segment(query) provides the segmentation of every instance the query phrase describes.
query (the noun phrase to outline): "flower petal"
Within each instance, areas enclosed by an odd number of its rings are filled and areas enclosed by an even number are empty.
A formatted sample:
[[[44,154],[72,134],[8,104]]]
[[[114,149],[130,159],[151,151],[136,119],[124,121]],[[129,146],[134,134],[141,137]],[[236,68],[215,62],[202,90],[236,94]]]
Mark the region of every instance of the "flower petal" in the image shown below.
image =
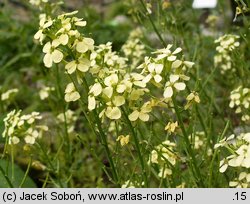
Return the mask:
[[[69,93],[74,91],[75,89],[75,87],[73,83],[72,82],[70,83],[66,86],[65,93]]]
[[[122,96],[115,96],[113,100],[114,105],[116,106],[120,106],[124,104],[125,102],[125,98]]]
[[[162,74],[161,73],[163,69],[163,64],[156,64],[155,68],[155,72],[158,74]]]
[[[45,66],[49,68],[52,67],[53,61],[52,62],[52,57],[50,53],[48,53],[44,56],[43,61]]]
[[[89,96],[88,99],[88,108],[90,111],[95,109],[96,104],[95,97],[93,97]]]
[[[177,90],[181,90],[180,91],[185,89],[186,88],[186,84],[182,82],[178,82],[180,83],[175,83],[174,86]]]
[[[66,45],[68,42],[69,38],[67,34],[63,34],[59,37],[59,41],[62,45]]]
[[[100,95],[102,91],[102,87],[100,83],[95,83],[91,88],[89,92],[92,93],[93,93],[94,96],[96,96]]]
[[[173,62],[171,67],[173,68],[171,69],[175,69],[180,67],[182,63],[182,61],[181,60],[177,60]]]
[[[145,122],[149,120],[149,115],[145,113],[140,113],[139,116],[140,120],[144,121]]]
[[[103,94],[107,96],[109,98],[111,98],[113,94],[113,88],[111,87],[107,87],[103,89]]]
[[[51,47],[51,43],[49,42],[48,42],[44,45],[43,50],[43,52],[46,53],[50,52]]]
[[[161,76],[157,74],[157,75],[154,76],[154,78],[155,82],[159,83],[162,79],[162,77]]]
[[[106,113],[106,115],[108,118],[116,120],[120,118],[121,116],[121,112],[119,108],[117,107],[115,107],[111,108],[113,107],[108,107],[105,113]]]
[[[172,54],[174,55],[180,53],[182,51],[182,47],[181,49],[180,47],[176,49]]]
[[[138,119],[139,115],[139,114],[138,110],[136,110],[132,112],[128,117],[130,121],[136,121]]]
[[[60,51],[55,49],[52,53],[52,59],[54,63],[58,63],[62,61],[63,57],[63,53]]]
[[[77,65],[75,61],[76,60],[72,61],[66,64],[65,68],[69,74],[73,74],[71,73],[75,72]]]
[[[169,61],[175,61],[177,57],[173,55],[170,56],[166,59]]]
[[[166,88],[163,95],[165,99],[166,98],[171,98],[173,94],[173,90],[171,86],[170,86]]]
[[[82,72],[87,72],[89,69],[90,65],[90,61],[88,59],[84,58],[79,60],[79,65],[78,63],[77,69]]]
[[[179,75],[170,75],[170,82],[172,83],[176,82],[179,78]]]

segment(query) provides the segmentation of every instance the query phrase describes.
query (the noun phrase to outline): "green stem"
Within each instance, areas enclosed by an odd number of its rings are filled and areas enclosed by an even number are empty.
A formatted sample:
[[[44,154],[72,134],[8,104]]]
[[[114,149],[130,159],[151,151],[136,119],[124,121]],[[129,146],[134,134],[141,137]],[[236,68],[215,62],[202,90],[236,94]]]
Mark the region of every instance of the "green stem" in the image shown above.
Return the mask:
[[[151,16],[152,15],[147,15],[150,22],[156,34],[164,47],[168,46],[167,45],[166,43],[159,32]],[[148,13],[147,10],[145,3],[144,4],[143,0],[140,0],[141,3],[146,13]]]
[[[15,179],[15,174],[14,169],[15,171],[14,166],[14,151],[13,144],[11,144],[11,173],[12,181],[16,180]]]
[[[65,142],[64,142],[66,149],[67,154],[67,158],[66,161],[68,166],[71,166],[72,160],[72,150],[71,146],[70,139],[68,132],[67,120],[66,115],[66,109],[65,105],[63,91],[62,93],[61,80],[60,76],[59,67],[57,63],[56,65],[56,83],[58,96],[60,100],[62,103],[63,112],[64,122],[65,138],[64,136]]]
[[[26,170],[25,174],[19,186],[19,188],[21,188],[25,182],[27,178],[29,172],[32,162],[32,157],[30,157],[30,162],[29,160],[28,166]]]
[[[48,181],[49,175],[49,173],[47,173],[45,180],[42,186],[42,188],[45,188]]]
[[[141,153],[139,142],[139,140],[133,126],[132,125],[132,124],[127,115],[127,114],[123,108],[122,107],[122,111],[124,115],[128,125],[130,129],[135,142],[135,146],[138,153],[139,158],[143,174],[144,182],[145,182],[145,186],[148,187],[148,182],[147,173],[145,167],[144,160]]]
[[[63,187],[63,185],[61,181],[60,176],[58,175],[59,173],[54,166],[51,161],[49,157],[48,158],[48,154],[47,154],[39,143],[36,143],[37,145],[41,150],[48,163],[50,167],[54,174],[55,173],[58,177],[59,186],[62,187]]]
[[[101,122],[98,115],[97,114],[96,110],[92,111],[94,112],[94,116],[97,123],[98,129],[100,133],[101,139],[105,148],[107,156],[108,156],[108,159],[110,163],[111,167],[113,170],[113,175],[115,179],[115,181],[118,181],[117,171],[116,170],[113,160],[111,153],[109,149],[107,141],[106,136],[103,131],[101,124]]]
[[[80,98],[80,101],[81,109],[92,130],[99,139],[99,140],[104,147],[110,164],[112,171],[113,178],[116,183],[118,183],[118,176],[114,163],[107,141],[105,133],[104,134],[103,129],[101,123],[101,122],[97,113],[96,110],[93,110],[95,122],[96,122],[99,133],[95,129],[95,127],[89,116],[86,112],[83,106],[87,104]],[[88,93],[88,86],[87,82],[85,78],[83,78],[83,81],[86,93]],[[68,73],[68,75],[70,79],[74,85],[77,91],[79,92],[78,88],[73,78]]]
[[[213,155],[213,157],[210,164],[209,169],[209,177],[208,181],[210,188],[212,184],[213,173],[214,167],[213,169],[214,165],[214,161],[217,155],[218,151],[218,149],[216,149]],[[230,121],[227,121],[227,122],[223,131],[220,137],[219,136],[219,140],[220,140],[225,136],[226,132],[227,131],[229,127]]]
[[[207,131],[206,126],[201,113],[198,107],[198,106],[195,107],[197,114],[197,115],[201,125],[206,136],[206,138],[208,138],[208,134]]]
[[[188,154],[191,158],[191,163],[189,164],[193,165],[193,169],[192,167],[191,169],[193,173],[193,174],[197,180],[197,185],[200,187],[204,187],[204,183],[203,183],[201,174],[198,165],[197,167],[197,162],[189,140],[188,135],[185,128],[182,117],[180,113],[179,108],[176,102],[176,100],[175,98],[172,100],[174,105],[174,109],[176,113],[178,121],[180,125],[181,130],[184,137],[183,136],[186,145],[186,149]]]

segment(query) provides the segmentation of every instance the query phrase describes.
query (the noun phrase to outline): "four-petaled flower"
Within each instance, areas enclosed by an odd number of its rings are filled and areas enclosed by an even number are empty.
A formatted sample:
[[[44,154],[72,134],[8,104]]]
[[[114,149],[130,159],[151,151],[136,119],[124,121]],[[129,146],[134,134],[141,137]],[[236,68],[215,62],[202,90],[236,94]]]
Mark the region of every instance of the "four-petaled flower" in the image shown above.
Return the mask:
[[[79,39],[76,43],[76,48],[77,52],[82,53],[84,53],[88,51],[89,50],[93,50],[94,48],[94,40],[90,38],[83,38],[83,39],[79,41]]]
[[[140,109],[138,109],[135,110],[128,116],[130,121],[135,121],[139,119],[145,122],[149,120],[149,114],[152,110],[152,106],[151,106],[150,102],[145,103]]]
[[[58,49],[57,48],[60,44],[59,40],[53,40],[51,44],[51,42],[48,42],[44,45],[43,50],[43,51],[45,54],[43,61],[46,67],[50,68],[51,67],[52,67],[53,62],[56,63],[58,63],[62,61],[63,57],[63,53]]]
[[[84,58],[79,58],[81,59],[74,60],[66,64],[65,68],[69,74],[71,74],[75,72],[77,70],[81,71],[82,72],[87,72],[89,69],[90,65],[90,61],[88,59]]]
[[[65,91],[65,100],[66,102],[75,101],[79,99],[80,98],[80,94],[77,92],[73,83],[69,83],[66,88]]]
[[[153,78],[156,83],[157,83],[161,82],[162,78],[161,73],[163,69],[163,64],[150,63],[147,68],[147,69],[149,73],[143,80],[144,83],[147,83]]]
[[[179,82],[177,81],[181,78],[180,77],[179,75],[170,75],[170,80],[166,83],[164,92],[163,97],[167,99],[172,97],[174,92],[174,87],[177,91],[181,91],[185,89],[186,88],[186,84],[183,82]]]

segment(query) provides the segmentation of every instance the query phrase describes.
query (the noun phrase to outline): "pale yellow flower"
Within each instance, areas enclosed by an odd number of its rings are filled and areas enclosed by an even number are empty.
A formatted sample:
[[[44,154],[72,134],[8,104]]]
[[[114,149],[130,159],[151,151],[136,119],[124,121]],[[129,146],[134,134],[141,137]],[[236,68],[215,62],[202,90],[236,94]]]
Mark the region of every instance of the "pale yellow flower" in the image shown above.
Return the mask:
[[[122,188],[135,188],[135,187],[132,181],[129,180],[125,182],[121,187]]]
[[[87,22],[82,20],[83,19],[80,19],[76,17],[74,17],[73,20],[74,20],[74,24],[77,26],[81,27],[85,27],[87,24]]]
[[[39,29],[34,36],[34,40],[35,39],[40,41],[40,44],[44,39],[46,35],[43,33],[44,29],[49,28],[53,23],[53,22],[50,18],[45,15],[47,14],[42,14],[39,16],[40,20],[39,25]]]
[[[56,63],[58,63],[62,61],[63,57],[63,53],[58,49],[57,48],[60,44],[61,43],[57,40],[53,40],[51,44],[51,42],[48,42],[44,45],[43,50],[43,51],[45,54],[43,61],[46,67],[50,68],[51,67],[52,67],[53,62]]]
[[[156,60],[161,60],[165,58],[169,61],[172,62],[176,60],[177,58],[176,54],[180,53],[182,50],[181,48],[177,48],[173,53],[170,49],[171,49],[173,45],[169,44],[166,48],[160,49],[152,53],[157,54]]]
[[[162,79],[161,73],[163,70],[163,64],[150,63],[147,68],[147,70],[149,73],[143,80],[144,83],[148,83],[151,79],[155,79],[153,80],[157,83],[160,83]]]
[[[178,122],[176,121],[177,122],[172,123],[174,122],[168,122],[168,123],[165,128],[165,131],[166,129],[169,133],[173,133],[178,126]]]
[[[145,122],[149,120],[149,114],[152,110],[152,108],[150,102],[145,103],[140,109],[138,109],[134,110],[128,117],[130,121],[135,121],[139,119]]]
[[[118,76],[117,74],[113,74],[109,76],[104,79],[104,83],[107,87],[103,89],[103,94],[105,95],[109,98],[111,98],[113,94],[114,90],[114,88],[113,87],[118,84]]]
[[[122,135],[118,136],[119,137],[115,140],[117,141],[120,141],[121,146],[124,146],[128,144],[130,139],[130,135],[125,135],[127,136]]]
[[[81,40],[76,42],[76,50],[80,53],[84,53],[88,51],[89,50],[93,50],[94,48],[94,40],[90,38],[84,38]]]
[[[178,91],[180,91],[185,90],[186,86],[187,85],[183,82],[179,82],[177,81],[181,78],[180,77],[179,75],[170,75],[170,79],[169,82],[166,83],[164,92],[163,97],[167,99],[172,97],[174,93],[174,89],[172,88],[174,88]]]
[[[187,99],[187,103],[184,108],[184,109],[188,109],[193,103],[200,103],[200,99],[198,93],[193,91],[194,92],[192,92],[187,96],[186,101]]]
[[[176,164],[177,158],[177,157],[174,152],[174,148],[176,145],[176,144],[169,141],[170,140],[166,140],[159,145],[155,147],[155,148],[151,153],[149,159],[148,164],[152,163],[158,165],[160,170],[158,174],[159,177],[165,178],[173,173],[171,168]]]
[[[68,44],[69,38],[70,37],[66,34],[62,34],[58,37],[58,42],[59,40],[60,44],[64,45]]]
[[[66,64],[65,68],[69,74],[71,74],[75,72],[77,70],[81,72],[87,72],[89,70],[90,66],[90,61],[88,59],[84,58],[79,58],[81,59],[74,60]]]
[[[238,155],[234,155],[232,159],[230,159],[228,163],[230,165],[228,166],[237,167],[243,166],[242,167],[250,168],[250,146],[249,144],[247,145],[244,144],[242,145],[235,151],[237,154]]]
[[[20,139],[18,137],[14,136],[10,138],[9,139],[9,144],[14,144],[15,145],[19,143],[20,141]]]
[[[238,177],[238,179],[237,177],[234,181],[230,181],[229,184],[230,187],[243,188],[248,188],[250,185],[250,174],[245,172],[241,172]]]
[[[96,83],[90,88],[89,92],[88,101],[88,109],[90,110],[94,110],[96,106],[96,102],[95,97],[99,96],[100,95],[102,91],[102,87],[100,83]]]
[[[29,128],[26,133],[26,135],[24,139],[27,144],[34,144],[36,140],[39,136],[39,135],[38,131],[31,128]]]
[[[66,102],[77,101],[79,98],[80,100],[80,94],[77,92],[73,83],[69,83],[66,88],[65,91],[65,100]]]
[[[220,173],[224,173],[226,171],[228,167],[228,160],[226,159],[224,159],[220,161],[219,167],[220,167],[219,171]]]
[[[33,113],[21,116],[21,121],[25,121],[29,124],[31,124],[35,122],[35,120],[41,120],[42,118],[42,117],[39,112],[31,112]]]
[[[119,108],[117,107],[107,107],[106,111],[105,112],[106,116],[111,119],[113,120],[117,120],[121,118],[121,112]]]

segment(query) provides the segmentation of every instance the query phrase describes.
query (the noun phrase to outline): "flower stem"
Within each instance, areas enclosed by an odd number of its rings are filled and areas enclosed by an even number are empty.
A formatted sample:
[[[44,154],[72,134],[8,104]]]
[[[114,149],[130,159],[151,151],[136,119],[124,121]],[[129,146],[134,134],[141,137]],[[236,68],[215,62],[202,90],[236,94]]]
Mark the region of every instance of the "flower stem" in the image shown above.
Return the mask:
[[[72,161],[72,150],[70,142],[70,138],[69,137],[67,124],[66,111],[66,106],[64,100],[64,98],[61,85],[61,80],[59,71],[59,67],[56,63],[56,81],[58,96],[60,100],[62,103],[63,112],[64,122],[65,138],[64,136],[65,141],[64,143],[66,148],[67,156],[67,164],[70,165],[71,165]]]
[[[148,187],[148,182],[147,173],[145,167],[144,160],[141,153],[139,142],[139,140],[133,126],[132,125],[132,124],[127,115],[126,111],[122,108],[122,111],[125,117],[127,123],[130,129],[135,142],[135,146],[138,153],[139,158],[143,174],[143,176],[144,182],[146,187]]]
[[[107,138],[104,132],[102,127],[101,122],[97,113],[96,110],[93,110],[94,121],[95,121],[97,125],[98,131],[95,130],[95,126],[89,116],[86,112],[84,106],[86,103],[80,97],[79,101],[80,100],[81,109],[92,130],[94,133],[99,139],[99,140],[104,147],[112,170],[113,180],[114,178],[115,183],[118,183],[118,176],[110,150],[108,146],[107,139],[105,138]],[[85,78],[83,78],[84,87],[86,92],[87,94],[88,92],[88,87],[89,87]],[[74,85],[77,91],[79,92],[78,88],[74,80],[69,73],[68,75],[70,79]]]
[[[193,168],[191,168],[193,174],[197,180],[197,185],[200,187],[205,187],[203,181],[202,182],[202,177],[198,165],[197,167],[197,162],[192,148],[189,140],[188,135],[185,128],[182,117],[180,113],[179,107],[178,106],[176,102],[176,100],[175,98],[172,100],[174,105],[174,109],[176,113],[178,121],[180,125],[180,127],[182,131],[183,136],[186,147],[187,152],[188,154],[191,158],[191,163],[189,164],[193,165]]]
[[[21,188],[25,182],[27,178],[29,172],[32,162],[32,157],[30,157],[30,158],[27,169],[26,170],[25,174],[19,186],[19,188]]]
[[[147,15],[150,22],[156,34],[164,47],[168,46],[167,45],[166,43],[159,32],[151,16],[152,15]],[[143,0],[140,0],[141,3],[146,13],[148,13],[147,10],[145,3],[144,4]]]

